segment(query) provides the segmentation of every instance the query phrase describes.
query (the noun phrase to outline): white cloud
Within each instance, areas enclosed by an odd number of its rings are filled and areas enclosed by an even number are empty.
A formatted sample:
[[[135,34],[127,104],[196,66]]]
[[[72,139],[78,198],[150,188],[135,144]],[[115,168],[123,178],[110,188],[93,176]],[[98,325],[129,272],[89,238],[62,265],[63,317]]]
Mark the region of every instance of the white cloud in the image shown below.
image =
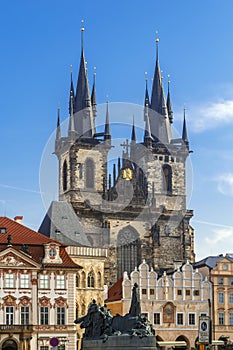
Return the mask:
[[[215,180],[217,183],[217,187],[218,191],[224,195],[229,196],[233,196],[233,173],[226,173],[218,176]]]
[[[196,252],[197,254],[196,261],[200,260],[210,255],[217,255],[221,254],[232,253],[233,241],[233,227],[215,227],[217,228],[213,228],[201,242],[197,242]]]
[[[233,124],[233,100],[222,100],[218,102],[207,103],[201,106],[197,106],[192,108],[190,106],[190,117],[189,122],[191,125],[193,131],[198,132],[202,132],[206,130],[229,124]]]

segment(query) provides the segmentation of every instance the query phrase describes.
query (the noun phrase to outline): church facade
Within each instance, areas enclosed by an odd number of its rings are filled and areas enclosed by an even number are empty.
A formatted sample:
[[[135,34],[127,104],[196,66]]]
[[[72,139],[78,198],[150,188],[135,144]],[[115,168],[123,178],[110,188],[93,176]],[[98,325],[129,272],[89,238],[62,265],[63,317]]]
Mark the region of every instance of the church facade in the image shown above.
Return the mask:
[[[173,114],[169,86],[167,96],[165,97],[160,68],[158,53],[158,38],[156,43],[157,48],[154,76],[150,97],[146,80],[145,94],[142,117],[144,121],[144,136],[142,140],[137,140],[136,129],[133,122],[130,138],[125,142],[123,151],[113,166],[113,172],[109,170],[108,157],[113,141],[111,133],[110,114],[111,104],[106,103],[106,119],[103,132],[97,132],[95,122],[98,115],[95,80],[91,92],[89,87],[83,43],[84,28],[82,28],[82,44],[79,70],[76,89],[71,75],[69,110],[69,123],[67,136],[61,136],[60,111],[58,116],[55,147],[55,151],[59,164],[59,201],[65,201],[70,203],[78,218],[84,232],[91,246],[108,248],[108,261],[106,265],[106,277],[111,284],[115,283],[122,275],[123,271],[131,271],[145,259],[158,273],[173,267],[176,262],[194,262],[194,232],[189,222],[193,215],[193,211],[187,209],[186,200],[186,160],[190,153],[185,116],[183,123],[182,136],[178,138],[172,135]]]

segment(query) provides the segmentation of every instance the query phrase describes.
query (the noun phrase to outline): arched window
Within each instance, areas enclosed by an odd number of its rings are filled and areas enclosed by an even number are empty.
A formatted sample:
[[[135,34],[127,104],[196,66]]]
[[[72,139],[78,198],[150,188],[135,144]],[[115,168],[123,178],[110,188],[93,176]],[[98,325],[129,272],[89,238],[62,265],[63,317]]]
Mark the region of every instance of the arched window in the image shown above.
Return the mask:
[[[172,170],[171,166],[167,165],[164,165],[163,168],[163,190],[168,193],[172,193]]]
[[[62,176],[63,190],[64,191],[68,190],[67,189],[67,161],[65,160],[63,164]]]
[[[97,287],[100,288],[101,288],[101,274],[99,271],[97,274]]]
[[[79,306],[77,302],[76,305],[76,320],[79,316]]]
[[[118,278],[122,277],[124,271],[131,273],[139,263],[140,259],[140,241],[138,232],[132,227],[128,226],[120,231],[117,238],[117,249],[118,271]]]
[[[94,288],[94,274],[91,270],[91,272],[89,272],[87,280],[87,283],[88,287]]]
[[[81,314],[84,315],[85,314],[86,308],[85,304],[84,302],[81,306]]]
[[[76,275],[76,286],[78,289],[80,281],[80,280],[78,272]]]
[[[84,271],[82,271],[81,278],[81,287],[84,288],[86,287],[86,275]]]
[[[92,159],[88,158],[85,163],[86,177],[86,187],[89,188],[94,188],[95,180],[94,169],[95,171],[94,161]]]

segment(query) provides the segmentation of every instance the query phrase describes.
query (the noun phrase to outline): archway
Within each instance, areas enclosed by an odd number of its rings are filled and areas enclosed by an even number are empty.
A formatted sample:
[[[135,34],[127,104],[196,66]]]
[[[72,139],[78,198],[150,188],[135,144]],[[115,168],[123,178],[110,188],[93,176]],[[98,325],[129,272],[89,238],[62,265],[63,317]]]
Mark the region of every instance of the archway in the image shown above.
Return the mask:
[[[10,339],[9,339],[5,341],[2,346],[2,350],[18,350],[18,346],[16,342],[14,340]]]
[[[188,339],[187,337],[186,339],[186,337],[182,335],[178,337],[177,336],[176,341],[184,341],[186,342],[186,346],[176,346],[176,350],[179,350],[190,349],[190,343]]]

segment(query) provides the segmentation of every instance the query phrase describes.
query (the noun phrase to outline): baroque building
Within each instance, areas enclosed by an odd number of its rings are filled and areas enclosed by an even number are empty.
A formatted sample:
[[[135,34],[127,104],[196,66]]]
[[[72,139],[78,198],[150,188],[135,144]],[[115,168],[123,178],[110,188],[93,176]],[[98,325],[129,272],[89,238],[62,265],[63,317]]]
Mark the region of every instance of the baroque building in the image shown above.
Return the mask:
[[[186,160],[190,153],[185,114],[183,122],[182,137],[175,137],[172,133],[173,114],[169,84],[166,98],[163,86],[158,54],[158,39],[156,39],[156,55],[154,76],[150,97],[148,83],[146,79],[145,95],[141,118],[144,119],[144,135],[142,140],[137,140],[136,129],[133,121],[130,140],[126,140],[123,144],[123,151],[115,162],[112,173],[109,168],[108,156],[113,144],[110,120],[111,104],[106,103],[106,115],[104,129],[101,133],[96,131],[96,119],[98,115],[95,76],[91,93],[88,80],[83,41],[84,28],[81,28],[82,42],[80,63],[76,88],[74,86],[72,72],[69,97],[69,123],[67,136],[61,136],[60,111],[58,113],[55,147],[55,151],[59,164],[59,201],[69,203],[78,217],[81,229],[88,240],[88,245],[95,247],[108,247],[108,260],[105,271],[106,279],[110,285],[116,282],[124,271],[131,271],[145,259],[151,264],[156,271],[162,271],[173,267],[175,262],[194,261],[194,233],[189,221],[193,215],[193,211],[187,209],[186,200]],[[45,229],[38,229],[45,234],[51,234]],[[80,244],[77,238],[76,245]]]
[[[75,263],[68,255],[65,244],[51,239],[22,225],[22,217],[16,217],[14,221],[5,217],[0,217],[0,340],[0,348],[4,350],[10,349],[15,350],[48,350],[54,345],[59,350],[75,349],[77,342],[77,331],[74,321],[76,314],[76,288],[75,283],[77,274],[82,267]]]

